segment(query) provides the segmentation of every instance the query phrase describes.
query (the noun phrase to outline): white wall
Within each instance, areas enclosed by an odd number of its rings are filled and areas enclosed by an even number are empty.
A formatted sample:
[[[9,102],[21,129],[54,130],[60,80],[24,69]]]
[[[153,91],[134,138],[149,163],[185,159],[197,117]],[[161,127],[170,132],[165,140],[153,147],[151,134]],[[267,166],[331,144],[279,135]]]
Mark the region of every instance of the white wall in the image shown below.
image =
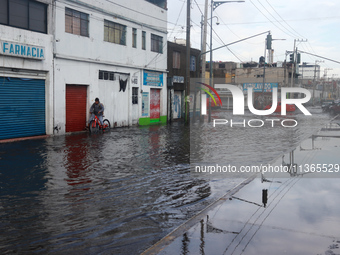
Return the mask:
[[[166,11],[156,6],[145,1],[135,1],[131,0],[127,1],[113,1],[137,10],[139,12],[134,12],[128,9],[120,7],[107,1],[100,1],[90,0],[83,4],[74,4],[72,0],[67,4],[60,2],[56,2],[56,36],[55,52],[57,56],[65,56],[77,58],[88,61],[98,61],[113,65],[154,69],[156,70],[165,71],[167,67],[166,58],[167,54],[166,49],[167,40],[166,29]],[[65,7],[66,7],[89,14],[89,37],[79,36],[65,32]],[[126,42],[127,46],[112,43],[104,41],[104,19],[127,26]],[[151,51],[151,33],[158,35],[163,37],[164,49],[163,54],[159,54]],[[132,28],[137,28],[137,48],[132,48]],[[142,31],[146,31],[146,50],[141,50],[141,45]],[[115,18],[115,15],[127,16],[127,20]],[[138,13],[143,11],[151,16],[146,16]],[[155,15],[157,19],[149,18]],[[158,20],[163,19],[165,22]]]
[[[115,74],[115,81],[107,80],[99,80],[98,93],[99,97],[101,101],[104,105],[105,111],[105,118],[109,120],[112,126],[116,126],[119,127],[124,126],[128,126],[132,125],[132,111],[131,113],[132,105],[132,91],[129,76],[122,74]],[[125,81],[127,78],[127,85],[125,91],[121,90],[120,92],[120,79]],[[91,103],[95,101],[91,98]]]
[[[166,26],[167,14],[165,10],[146,1],[124,0],[114,0],[114,4],[104,0],[75,1],[71,0],[66,2],[57,1],[55,11],[55,41],[54,45],[55,59],[54,67],[55,71],[55,125],[61,127],[59,134],[65,133],[66,116],[65,109],[65,96],[66,84],[88,85],[88,110],[97,96],[105,106],[105,118],[108,118],[112,125],[125,126],[136,124],[141,114],[141,96],[139,92],[138,106],[132,104],[132,87],[136,87],[146,92],[150,90],[150,86],[143,86],[143,69],[166,72],[167,64],[167,31]],[[65,32],[65,7],[89,14],[89,37],[80,36]],[[104,41],[104,19],[112,21],[127,26],[126,46]],[[119,92],[119,78],[114,81],[106,81],[98,79],[99,70],[114,72],[123,79],[128,78],[128,84],[125,92]],[[151,33],[162,36],[164,46],[162,55],[151,51]],[[166,74],[164,73],[164,85],[161,89],[161,116],[166,115]],[[132,48],[132,28],[137,28],[137,48]],[[142,50],[142,31],[146,31],[146,50]],[[131,79],[137,76],[137,84],[132,84]]]

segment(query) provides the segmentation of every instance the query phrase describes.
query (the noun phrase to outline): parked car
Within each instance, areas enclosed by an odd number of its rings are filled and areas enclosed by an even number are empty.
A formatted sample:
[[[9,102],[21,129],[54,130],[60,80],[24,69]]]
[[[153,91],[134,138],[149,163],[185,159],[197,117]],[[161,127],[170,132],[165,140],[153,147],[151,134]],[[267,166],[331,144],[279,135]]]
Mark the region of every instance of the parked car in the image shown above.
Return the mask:
[[[329,112],[332,114],[336,114],[340,113],[340,102],[339,102],[332,104],[329,108]]]
[[[323,112],[328,112],[330,109],[330,107],[340,102],[338,101],[340,100],[329,99],[328,100],[324,100],[321,107],[322,107]]]
[[[287,104],[286,107],[286,112],[294,112],[296,109],[295,105],[289,104]],[[279,102],[278,101],[277,106],[274,112],[279,113],[277,112],[281,112],[281,102]],[[272,105],[268,105],[263,109],[266,110],[270,109]]]

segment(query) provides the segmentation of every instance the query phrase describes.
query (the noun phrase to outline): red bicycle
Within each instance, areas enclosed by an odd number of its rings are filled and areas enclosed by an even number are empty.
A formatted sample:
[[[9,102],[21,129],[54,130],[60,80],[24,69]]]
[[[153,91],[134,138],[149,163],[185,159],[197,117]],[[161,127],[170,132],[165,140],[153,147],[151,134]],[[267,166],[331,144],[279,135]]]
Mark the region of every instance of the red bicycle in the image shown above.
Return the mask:
[[[101,124],[98,117],[97,118],[96,114],[93,121],[92,119],[89,125],[89,129],[90,133],[97,133],[101,130],[103,132],[110,132],[110,127],[111,129],[110,123],[108,119],[104,119],[103,121],[103,125],[101,125]]]

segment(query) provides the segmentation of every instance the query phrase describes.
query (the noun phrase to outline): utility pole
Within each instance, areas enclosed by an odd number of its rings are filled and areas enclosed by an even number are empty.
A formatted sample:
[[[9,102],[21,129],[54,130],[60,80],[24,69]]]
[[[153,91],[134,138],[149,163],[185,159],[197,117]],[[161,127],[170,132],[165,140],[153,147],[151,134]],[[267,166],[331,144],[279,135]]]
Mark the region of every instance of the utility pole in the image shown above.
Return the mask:
[[[272,41],[277,40],[287,40],[285,39],[273,39],[271,34],[270,31],[269,32],[265,40],[265,45],[264,58],[263,75],[262,93],[262,97],[261,108],[264,109],[265,107],[265,100],[264,94],[265,82],[265,78],[266,60],[266,54],[267,50],[271,52],[272,52]],[[271,62],[269,59],[268,63]],[[269,56],[271,55],[269,54],[268,54]]]
[[[185,82],[186,80],[186,89],[185,104],[186,108],[185,115],[185,121],[188,125],[189,121],[190,111],[189,99],[190,91],[190,17],[191,5],[191,1],[189,0],[187,0],[187,19],[186,38],[186,77]]]
[[[316,60],[315,63],[314,75],[313,84],[313,107],[315,104],[315,97],[316,81],[316,71],[317,65],[318,63],[322,63],[325,61]],[[320,73],[320,68],[319,71]]]
[[[202,22],[203,22],[203,34],[202,43],[201,52],[206,52],[206,48],[207,42],[206,43],[207,37],[207,26],[208,8],[208,0],[205,0],[205,4],[204,15]],[[206,65],[206,54],[204,54],[203,53],[201,62],[202,68],[202,75],[201,77],[205,79]],[[202,81],[205,82],[205,81],[206,80]],[[212,23],[212,20],[211,21]]]
[[[325,87],[326,83],[328,86],[328,82],[326,82],[327,76],[327,72],[330,70],[332,70],[332,68],[325,68],[324,71],[324,76],[323,87],[322,98],[324,93]],[[326,92],[328,93],[328,88]],[[326,96],[329,97],[329,94]]]
[[[215,1],[211,0],[211,13],[210,18],[211,16],[210,29],[210,55],[209,68],[210,70],[209,75],[209,85],[213,87],[213,68],[212,64],[213,66],[212,59],[213,61],[212,52],[212,32],[213,34],[212,25],[212,21],[214,6],[214,2]],[[211,99],[209,96],[208,105],[208,121],[210,124],[211,120]]]
[[[296,39],[294,39],[293,55],[292,69],[291,72],[291,87],[293,87],[293,84],[295,69],[296,53]]]
[[[271,40],[271,36],[270,32],[269,32],[265,40],[265,48],[264,55],[263,72],[263,77],[262,92],[261,109],[263,110],[265,107],[264,93],[265,81],[265,75],[266,59],[266,55],[267,49],[271,48],[271,45],[270,46],[269,48],[268,45],[269,47],[268,42],[267,44],[268,40]],[[270,41],[270,45],[271,43]]]
[[[210,23],[210,61],[209,65],[210,69],[210,86],[214,87],[213,82],[213,59],[212,55],[213,50],[212,45],[212,33],[213,35],[212,21]],[[222,4],[226,3],[230,3],[234,2],[241,3],[245,2],[244,0],[240,0],[224,1],[215,1],[211,0],[211,12],[210,16],[212,20],[213,17],[213,12],[216,8]],[[211,122],[211,98],[209,97],[209,108],[208,122]]]
[[[337,82],[336,84],[335,79],[334,77],[339,75],[338,74],[332,74],[332,99],[334,94],[336,96],[333,98],[336,98],[337,86]],[[336,87],[334,86],[335,84],[336,86]]]
[[[296,69],[297,65],[297,53],[296,42],[307,42],[307,40],[294,39],[293,57],[292,69],[291,76],[291,87],[294,87],[295,82],[294,81],[295,74],[297,67]],[[293,94],[290,94],[290,98],[291,96]]]

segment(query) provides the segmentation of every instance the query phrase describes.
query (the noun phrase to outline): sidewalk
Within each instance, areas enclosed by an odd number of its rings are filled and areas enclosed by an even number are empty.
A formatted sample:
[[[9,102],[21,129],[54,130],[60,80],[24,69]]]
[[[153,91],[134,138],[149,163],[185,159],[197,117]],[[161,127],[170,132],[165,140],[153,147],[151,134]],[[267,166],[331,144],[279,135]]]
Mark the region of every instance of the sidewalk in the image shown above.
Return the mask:
[[[270,173],[263,174],[261,178],[250,178],[164,238],[143,253],[143,255],[150,254],[209,254],[244,254],[248,255],[273,254],[340,254],[340,205],[339,201],[340,189],[340,172],[339,168],[340,160],[340,133],[339,118],[325,127],[312,137],[305,140],[295,150],[272,162],[273,165],[279,165],[286,164],[295,166],[291,172],[282,174]],[[260,173],[257,177],[261,177]]]

